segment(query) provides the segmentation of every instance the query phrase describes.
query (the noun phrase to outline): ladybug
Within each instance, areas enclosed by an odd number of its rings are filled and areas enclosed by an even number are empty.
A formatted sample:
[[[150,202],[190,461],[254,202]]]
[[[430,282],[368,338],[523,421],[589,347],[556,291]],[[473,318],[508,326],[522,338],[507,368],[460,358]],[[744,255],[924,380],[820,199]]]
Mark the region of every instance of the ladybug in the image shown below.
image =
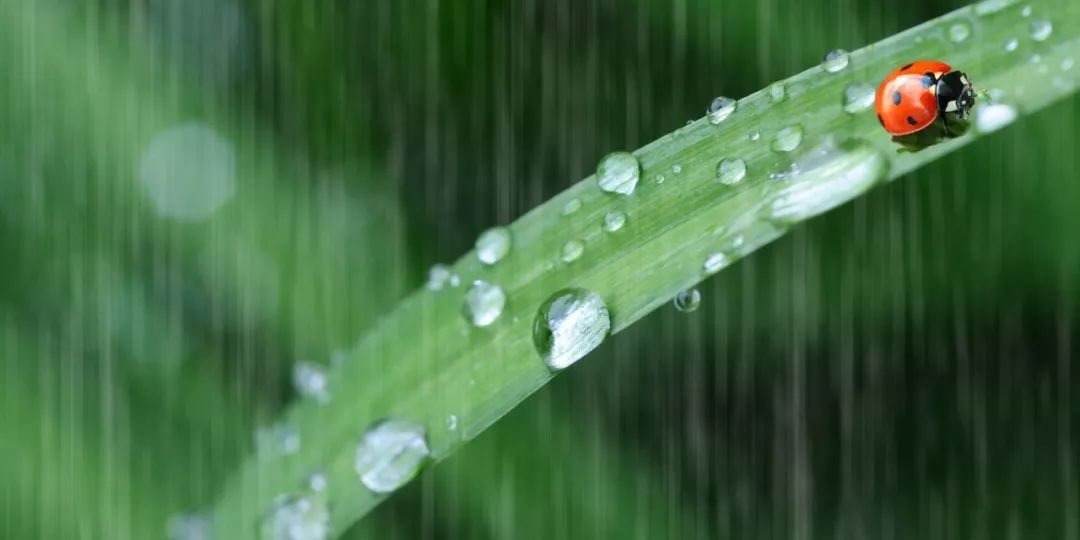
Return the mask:
[[[885,129],[894,136],[908,135],[925,129],[939,117],[943,120],[946,134],[950,134],[947,113],[955,113],[961,118],[965,117],[975,103],[975,91],[965,73],[953,70],[948,64],[939,61],[925,60],[907,64],[891,72],[881,83],[876,93],[875,103],[878,120]]]

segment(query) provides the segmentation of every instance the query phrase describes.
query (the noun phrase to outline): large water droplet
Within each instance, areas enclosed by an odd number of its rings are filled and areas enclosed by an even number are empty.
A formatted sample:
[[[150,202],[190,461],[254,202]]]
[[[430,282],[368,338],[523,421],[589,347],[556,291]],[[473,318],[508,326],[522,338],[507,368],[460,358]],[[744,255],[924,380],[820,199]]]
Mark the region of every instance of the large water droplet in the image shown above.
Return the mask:
[[[501,314],[505,305],[506,299],[504,291],[497,285],[480,280],[476,280],[465,296],[463,307],[463,313],[468,321],[476,327],[486,327],[495,322]]]
[[[640,165],[637,159],[632,154],[625,152],[615,152],[604,157],[599,163],[596,175],[598,184],[601,190],[611,193],[617,193],[625,195],[629,195],[634,192],[640,176]]]
[[[562,210],[563,215],[570,215],[576,212],[581,208],[582,204],[581,200],[577,198],[573,198],[564,205],[563,212]]]
[[[707,110],[707,116],[710,123],[714,125],[718,125],[731,115],[735,111],[738,103],[733,99],[721,96],[714,99]]]
[[[533,340],[540,357],[551,370],[561,370],[571,365],[601,344],[609,333],[611,326],[610,317],[604,301],[596,294],[581,288],[571,288],[558,291],[549,297],[539,308],[533,327]]]
[[[831,142],[824,143],[795,164],[796,171],[779,191],[771,207],[771,219],[782,222],[799,222],[827,211],[864,192],[885,177],[890,167],[889,161],[868,143],[857,139],[851,139],[836,145]]]
[[[1018,112],[1013,106],[1005,104],[991,104],[979,108],[976,115],[975,124],[977,130],[982,133],[988,133],[996,131],[1013,122],[1018,117]]]
[[[681,312],[688,313],[697,310],[700,304],[701,298],[700,292],[695,288],[680,291],[673,299],[673,304],[676,309]]]
[[[235,157],[232,143],[220,135],[211,126],[195,123],[165,129],[156,135],[142,156],[138,170],[139,177],[144,190],[159,215],[165,218],[184,221],[196,221],[208,218],[235,195],[236,186],[235,173]]]
[[[1047,20],[1033,20],[1029,26],[1031,38],[1036,41],[1041,42],[1047,40],[1051,35],[1053,31],[1053,26],[1051,22]]]
[[[798,125],[793,125],[781,129],[776,135],[771,146],[774,151],[783,152],[790,152],[796,149],[801,144],[803,132],[802,127]]]
[[[1007,52],[1012,52],[1018,49],[1019,45],[1019,41],[1016,37],[1006,40],[1004,47]]]
[[[193,514],[183,514],[170,516],[166,525],[166,535],[169,540],[212,540],[212,523],[211,519],[207,514],[199,513]]]
[[[581,241],[575,240],[569,240],[563,246],[561,252],[561,258],[564,262],[569,263],[578,259],[582,254],[584,250],[584,245]]]
[[[504,227],[494,227],[483,232],[478,238],[475,244],[477,258],[483,263],[487,265],[492,265],[499,261],[509,252],[511,245],[511,235],[509,230]]]
[[[619,210],[612,210],[607,212],[604,218],[604,223],[603,227],[606,232],[613,233],[619,231],[625,225],[626,219],[625,213]]]
[[[721,270],[729,264],[729,260],[727,256],[721,252],[716,252],[707,256],[707,257],[703,264],[703,270],[708,274],[713,274]]]
[[[329,384],[327,373],[323,366],[312,362],[302,361],[293,365],[292,380],[294,387],[299,395],[304,398],[314,399],[320,403],[326,403],[330,401]]]
[[[261,530],[261,539],[266,540],[323,540],[329,537],[330,513],[326,502],[322,497],[295,495],[284,495],[278,497],[275,501],[273,509],[263,522]]]
[[[843,109],[850,114],[854,114],[866,110],[872,106],[874,102],[876,89],[870,84],[859,82],[849,84],[845,87],[843,97]]]
[[[449,266],[442,264],[437,264],[431,267],[426,285],[425,285],[428,290],[435,291],[441,290],[448,282],[452,274],[451,268]]]
[[[780,82],[778,82],[769,86],[768,91],[771,99],[773,103],[778,103],[782,101],[786,98],[786,88],[784,84]]]
[[[367,488],[376,493],[388,493],[397,489],[415,477],[430,455],[425,429],[419,423],[402,419],[392,419],[379,422],[365,432],[357,449],[354,466],[362,482]]]
[[[740,182],[746,176],[746,164],[742,159],[736,158],[725,158],[718,163],[717,170],[717,178],[720,183],[726,185],[734,185]]]
[[[966,22],[957,22],[950,26],[948,32],[948,36],[951,41],[955,43],[960,43],[967,40],[971,33],[971,28]]]
[[[823,68],[828,72],[833,73],[839,72],[847,67],[849,62],[849,54],[846,50],[840,49],[835,49],[826,54],[822,64]]]

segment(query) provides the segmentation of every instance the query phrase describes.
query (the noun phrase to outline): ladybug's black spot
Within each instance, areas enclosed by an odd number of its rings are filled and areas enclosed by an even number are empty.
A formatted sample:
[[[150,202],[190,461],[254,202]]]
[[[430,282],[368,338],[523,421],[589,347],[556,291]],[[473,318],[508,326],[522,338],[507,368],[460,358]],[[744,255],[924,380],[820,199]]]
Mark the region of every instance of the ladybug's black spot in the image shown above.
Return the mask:
[[[908,124],[912,125],[916,125],[917,123],[916,119],[911,116],[908,116],[906,119]]]
[[[901,71],[905,71],[912,67],[914,63],[910,63],[900,68]]]
[[[894,105],[900,105],[902,98],[901,93],[898,91],[894,91],[892,98]]]
[[[925,74],[922,78],[921,83],[923,88],[930,88],[933,84],[933,75],[929,74]]]
[[[881,115],[879,114],[878,113],[877,118],[882,127],[885,127],[885,124],[883,119]]]

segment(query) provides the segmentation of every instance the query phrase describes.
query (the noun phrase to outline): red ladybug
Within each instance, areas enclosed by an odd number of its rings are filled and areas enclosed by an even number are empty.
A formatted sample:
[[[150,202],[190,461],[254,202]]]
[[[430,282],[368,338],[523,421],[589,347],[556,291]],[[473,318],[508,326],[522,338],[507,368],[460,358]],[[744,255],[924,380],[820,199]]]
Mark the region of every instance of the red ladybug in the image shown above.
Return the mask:
[[[890,73],[882,82],[877,90],[875,103],[878,119],[887,131],[896,136],[908,135],[924,129],[930,125],[940,116],[943,120],[946,133],[949,134],[947,113],[955,113],[963,119],[975,103],[975,92],[965,73],[953,70],[950,65],[937,61],[917,61],[903,66]]]

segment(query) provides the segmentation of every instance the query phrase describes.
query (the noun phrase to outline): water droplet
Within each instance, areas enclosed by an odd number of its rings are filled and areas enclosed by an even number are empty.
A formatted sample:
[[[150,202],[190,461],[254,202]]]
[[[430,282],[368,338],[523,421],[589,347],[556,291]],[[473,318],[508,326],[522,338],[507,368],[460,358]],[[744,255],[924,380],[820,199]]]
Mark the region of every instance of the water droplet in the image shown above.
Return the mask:
[[[660,174],[656,175],[655,180],[656,184],[662,184],[664,183],[666,179],[664,175],[663,174]]]
[[[603,300],[593,292],[579,288],[571,288],[558,291],[549,297],[539,308],[533,327],[533,340],[540,357],[551,370],[561,370],[573,364],[601,344],[609,333],[611,326],[610,316]]]
[[[458,423],[458,419],[456,415],[450,415],[447,419],[447,426],[448,430],[453,431],[457,430]]]
[[[790,152],[796,149],[801,144],[803,132],[801,126],[794,125],[783,128],[777,133],[771,146],[774,151],[783,152]]]
[[[451,274],[449,279],[448,282],[451,287],[455,288],[459,286],[461,282],[459,276],[455,274]]]
[[[329,537],[330,514],[325,500],[320,497],[292,495],[284,495],[276,498],[273,509],[263,522],[261,536],[262,540],[323,540]]]
[[[966,41],[969,37],[971,33],[971,28],[967,23],[961,22],[957,22],[950,26],[948,32],[948,36],[951,41],[955,43],[960,43]]]
[[[638,161],[632,154],[625,152],[615,152],[604,157],[599,163],[596,175],[598,184],[601,190],[610,193],[617,193],[625,195],[629,195],[634,192],[640,176],[640,165]]]
[[[858,82],[847,85],[844,90],[843,99],[843,109],[850,114],[854,114],[866,110],[872,106],[874,102],[876,89],[872,85],[865,83]]]
[[[1022,8],[1021,12],[1021,16],[1025,17],[1029,17],[1032,13],[1032,9],[1030,5],[1026,5]]]
[[[981,16],[990,14],[1001,10],[1008,6],[1012,3],[1012,0],[985,0],[975,5],[975,13]]]
[[[1047,40],[1051,35],[1053,31],[1053,26],[1051,22],[1047,20],[1033,20],[1029,26],[1031,38],[1036,41],[1041,42]]]
[[[182,514],[170,516],[166,525],[166,532],[168,540],[211,540],[212,536],[212,521],[208,514],[200,513],[193,513],[191,514]]]
[[[827,211],[866,191],[886,176],[890,166],[889,161],[871,145],[858,139],[851,139],[836,145],[829,141],[808,154],[795,165],[796,172],[778,192],[777,197],[771,206],[771,219],[785,223],[799,222]]]
[[[679,164],[674,164],[672,168],[672,172],[677,175],[681,173],[682,171],[682,166]]]
[[[748,139],[751,141],[756,141],[760,139],[760,132],[756,131],[751,131],[748,135]]]
[[[737,109],[737,102],[733,99],[721,96],[714,99],[706,111],[709,122],[714,125],[718,125],[731,115]]]
[[[625,213],[619,210],[611,210],[605,214],[603,229],[608,232],[613,233],[619,231],[624,225],[626,221],[626,217]]]
[[[308,479],[308,485],[310,490],[314,492],[321,492],[325,490],[327,486],[327,478],[323,473],[319,472],[310,475]]]
[[[480,327],[486,327],[495,322],[501,314],[505,305],[506,295],[500,286],[477,279],[466,294],[462,312],[467,320],[475,326]]]
[[[293,426],[281,425],[266,427],[261,427],[256,430],[256,446],[258,454],[269,453],[287,455],[295,454],[301,448],[301,440],[299,432]]]
[[[431,267],[426,285],[427,290],[437,291],[442,289],[451,277],[451,270],[449,266],[442,264],[437,264]]]
[[[493,265],[503,258],[509,252],[511,245],[511,235],[509,230],[504,227],[494,227],[483,232],[478,238],[475,244],[476,254],[479,261],[487,265]]]
[[[771,99],[773,103],[778,103],[782,101],[786,98],[786,86],[782,83],[778,82],[771,85],[768,90]]]
[[[1063,59],[1060,65],[1060,69],[1063,71],[1068,71],[1073,68],[1075,63],[1074,59],[1072,57]]]
[[[1015,51],[1019,47],[1019,43],[1018,39],[1014,37],[1007,40],[1004,46],[1005,50],[1009,52]]]
[[[584,250],[584,245],[581,241],[575,240],[569,240],[563,246],[561,252],[561,258],[564,262],[569,263],[578,259],[582,254]]]
[[[720,252],[716,252],[707,256],[707,257],[703,264],[703,270],[708,274],[713,274],[719,271],[728,265],[729,263],[728,257],[724,254]]]
[[[700,292],[695,288],[680,291],[673,299],[673,305],[678,311],[686,313],[692,312],[697,310],[700,304],[701,298]]]
[[[740,182],[746,176],[746,164],[742,159],[736,158],[725,158],[718,163],[717,170],[717,178],[720,183],[726,185],[734,185]]]
[[[292,374],[292,380],[294,387],[299,395],[304,398],[313,399],[320,403],[326,403],[330,401],[330,395],[328,385],[328,377],[325,368],[321,365],[305,361],[294,364]]]
[[[164,218],[183,221],[200,221],[208,218],[234,197],[236,189],[234,149],[232,143],[207,124],[192,123],[169,128],[157,133],[143,154],[138,167],[138,175],[142,186],[158,215]]]
[[[846,68],[849,62],[849,54],[846,50],[840,49],[836,49],[827,53],[824,59],[822,65],[825,70],[830,73],[836,73]]]
[[[732,247],[737,250],[743,246],[745,242],[745,238],[741,235],[735,237],[732,243]]]
[[[987,93],[991,101],[994,102],[999,101],[1005,97],[1006,93],[1003,89],[997,88],[993,88],[989,90],[988,89]]]
[[[425,429],[419,423],[402,419],[392,419],[379,422],[365,432],[357,449],[354,466],[364,485],[374,493],[388,493],[397,489],[415,477],[430,455]]]
[[[1013,106],[1004,104],[992,104],[981,107],[977,112],[975,121],[976,129],[982,133],[989,133],[998,130],[1013,122],[1018,117],[1018,112]]]
[[[581,208],[582,204],[580,199],[574,198],[567,202],[564,207],[562,211],[563,215],[570,215],[576,212]]]

